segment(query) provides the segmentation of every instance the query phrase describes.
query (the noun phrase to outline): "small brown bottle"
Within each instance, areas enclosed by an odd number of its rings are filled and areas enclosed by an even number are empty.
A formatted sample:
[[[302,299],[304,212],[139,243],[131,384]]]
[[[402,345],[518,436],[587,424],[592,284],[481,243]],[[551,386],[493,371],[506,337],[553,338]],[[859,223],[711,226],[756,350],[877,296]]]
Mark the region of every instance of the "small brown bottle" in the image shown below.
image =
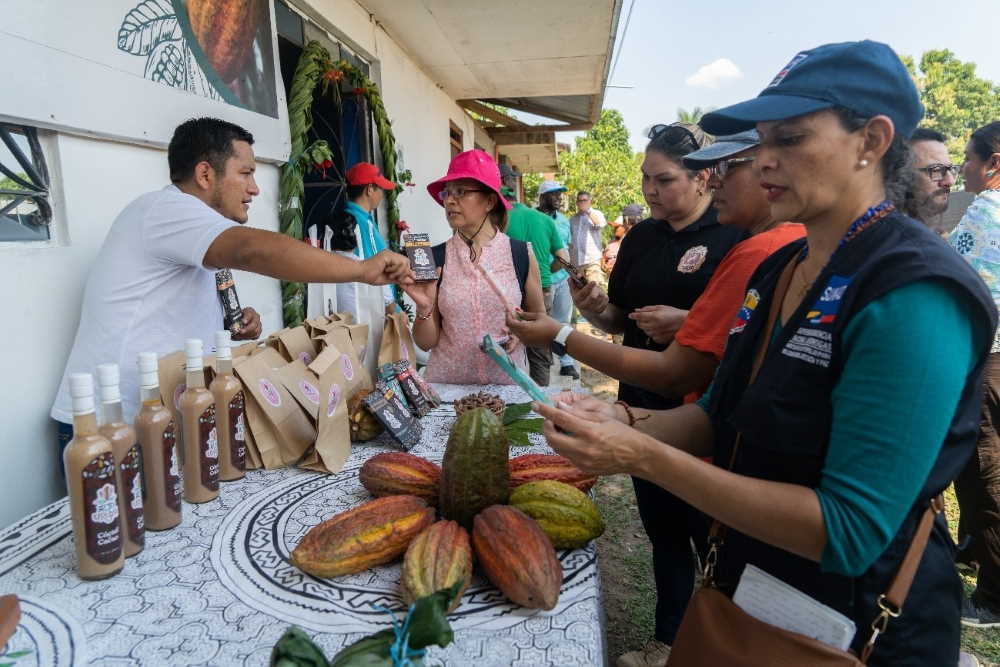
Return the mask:
[[[118,364],[101,364],[97,368],[101,402],[102,422],[98,432],[110,441],[117,466],[118,479],[117,483],[124,553],[127,558],[140,552],[144,547],[143,476],[142,453],[134,428],[124,421],[119,387],[120,377]]]
[[[182,421],[184,456],[183,472],[184,499],[192,503],[207,502],[219,497],[219,453],[215,401],[210,391],[205,388],[202,353],[203,348],[201,339],[188,339],[185,346],[186,360],[186,389],[179,400]]]
[[[158,362],[156,353],[146,352],[138,354],[141,408],[136,418],[135,427],[143,453],[145,504],[144,508],[146,529],[153,531],[163,531],[174,527],[181,522],[181,507],[182,489],[177,451],[177,428],[171,412],[162,404],[158,383]]]
[[[82,579],[91,580],[107,578],[121,571],[124,561],[115,459],[110,441],[99,433],[94,406],[94,388],[92,376],[88,373],[70,374],[69,383],[74,415],[74,436],[63,453],[79,574]]]
[[[242,386],[232,372],[231,333],[225,330],[216,332],[216,374],[209,388],[215,400],[216,406],[216,419],[219,445],[220,481],[232,481],[245,477],[245,457],[246,453],[245,430],[245,398]]]

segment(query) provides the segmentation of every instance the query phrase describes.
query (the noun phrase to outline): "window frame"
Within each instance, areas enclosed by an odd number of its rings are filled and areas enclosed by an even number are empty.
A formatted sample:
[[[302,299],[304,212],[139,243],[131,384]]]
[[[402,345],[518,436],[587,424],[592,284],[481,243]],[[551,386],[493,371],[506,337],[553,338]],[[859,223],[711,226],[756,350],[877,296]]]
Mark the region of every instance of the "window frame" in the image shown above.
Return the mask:
[[[52,183],[44,149],[38,128],[25,124],[9,122],[0,122],[0,139],[16,162],[12,165],[0,162],[0,178],[13,180],[15,188],[0,190],[1,195],[12,198],[10,202],[0,205],[0,220],[8,224],[19,225],[28,229],[40,228],[47,234],[47,238],[19,238],[0,240],[0,247],[32,245],[51,245],[54,240],[54,219],[52,203]],[[30,227],[9,212],[29,200],[36,206],[40,222]],[[19,134],[25,138],[30,154],[26,154],[14,139],[12,134]]]

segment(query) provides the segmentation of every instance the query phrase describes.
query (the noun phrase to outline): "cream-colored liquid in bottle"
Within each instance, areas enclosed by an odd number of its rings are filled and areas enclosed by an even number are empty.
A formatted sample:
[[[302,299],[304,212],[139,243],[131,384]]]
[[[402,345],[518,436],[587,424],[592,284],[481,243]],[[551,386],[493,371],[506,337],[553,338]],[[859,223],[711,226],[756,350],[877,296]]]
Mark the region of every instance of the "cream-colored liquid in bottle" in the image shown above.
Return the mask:
[[[160,531],[172,528],[180,523],[182,515],[182,487],[177,446],[177,428],[172,412],[162,404],[158,379],[158,362],[156,353],[145,352],[139,354],[140,392],[141,407],[135,421],[135,428],[143,454],[145,502],[145,523],[147,530]]]
[[[210,391],[205,388],[202,353],[202,340],[190,338],[185,344],[186,360],[186,389],[179,400],[182,421],[184,456],[183,472],[184,499],[192,503],[208,502],[219,496],[219,452],[215,400]]]
[[[118,499],[116,464],[110,441],[99,433],[95,411],[93,377],[88,373],[75,373],[70,375],[69,382],[74,418],[74,437],[67,445],[63,455],[79,576],[87,580],[102,579],[121,572],[124,563],[123,538]]]
[[[99,433],[110,441],[117,466],[118,482],[118,495],[124,554],[129,558],[143,550],[145,534],[143,504],[144,500],[142,454],[135,431],[132,426],[124,421],[119,386],[120,377],[118,364],[101,364],[97,368],[102,417]]]
[[[245,475],[246,442],[245,437],[245,397],[242,385],[232,372],[231,335],[229,331],[216,331],[216,374],[209,388],[215,400],[216,406],[216,418],[219,446],[220,481],[231,481],[242,479]]]

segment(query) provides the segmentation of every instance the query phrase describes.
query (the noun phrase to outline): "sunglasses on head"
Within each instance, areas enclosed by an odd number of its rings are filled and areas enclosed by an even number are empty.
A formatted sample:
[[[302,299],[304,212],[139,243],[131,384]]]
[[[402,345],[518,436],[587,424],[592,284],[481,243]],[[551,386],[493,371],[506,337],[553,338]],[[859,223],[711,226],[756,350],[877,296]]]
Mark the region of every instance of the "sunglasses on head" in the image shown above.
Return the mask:
[[[686,143],[690,146],[690,153],[700,148],[698,141],[692,131],[682,125],[674,124],[656,124],[650,128],[647,137],[651,140],[655,140],[662,137],[665,142],[672,146],[680,148]]]

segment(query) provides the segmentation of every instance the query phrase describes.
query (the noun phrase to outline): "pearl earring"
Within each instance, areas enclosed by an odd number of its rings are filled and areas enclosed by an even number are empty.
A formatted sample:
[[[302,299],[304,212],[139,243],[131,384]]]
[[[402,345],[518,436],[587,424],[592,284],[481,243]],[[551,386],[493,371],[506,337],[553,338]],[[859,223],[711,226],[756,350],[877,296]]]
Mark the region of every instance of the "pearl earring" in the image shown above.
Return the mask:
[[[869,163],[867,159],[863,159],[859,161],[859,166],[863,168],[868,166]]]

